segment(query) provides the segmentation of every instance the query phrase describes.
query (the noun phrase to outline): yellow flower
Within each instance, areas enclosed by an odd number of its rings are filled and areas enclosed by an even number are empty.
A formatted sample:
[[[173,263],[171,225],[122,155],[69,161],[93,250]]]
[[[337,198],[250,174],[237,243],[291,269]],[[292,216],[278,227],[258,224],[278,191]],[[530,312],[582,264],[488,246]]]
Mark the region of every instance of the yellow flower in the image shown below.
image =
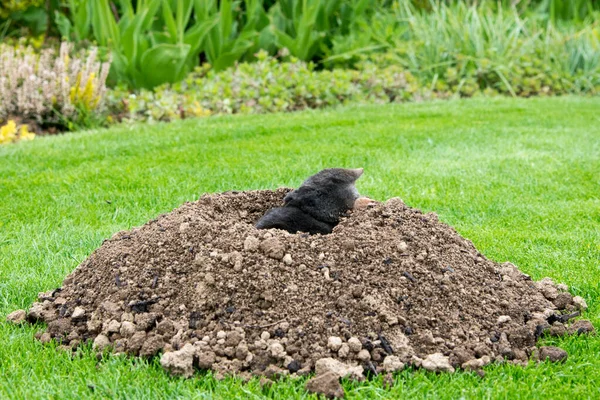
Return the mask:
[[[0,127],[0,144],[12,142],[15,138],[16,132],[17,130],[15,121],[11,120],[9,120],[4,126]]]
[[[24,125],[21,125],[19,133],[19,139],[22,140],[33,140],[35,136],[35,134],[31,132],[29,132],[28,127],[25,123]]]

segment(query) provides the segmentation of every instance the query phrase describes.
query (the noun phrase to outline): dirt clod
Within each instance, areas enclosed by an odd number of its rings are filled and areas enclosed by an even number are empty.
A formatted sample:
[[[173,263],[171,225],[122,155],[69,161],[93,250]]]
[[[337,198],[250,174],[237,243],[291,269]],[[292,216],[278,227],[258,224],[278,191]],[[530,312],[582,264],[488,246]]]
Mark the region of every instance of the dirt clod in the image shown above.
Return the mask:
[[[389,355],[391,356],[386,356],[382,363],[384,371],[389,372],[394,372],[402,370],[404,367],[404,365],[397,356]]]
[[[333,373],[329,372],[324,374],[316,376],[308,381],[307,380],[306,387],[307,391],[318,394],[321,394],[328,398],[344,398],[344,391],[339,381],[339,377]]]
[[[98,350],[106,349],[149,357],[163,353],[161,364],[171,372],[189,377],[195,368],[212,369],[218,378],[231,374],[306,375],[316,368],[321,372],[306,385],[329,396],[344,395],[337,379],[341,373],[321,370],[333,362],[344,365],[359,380],[365,370],[372,374],[398,370],[407,364],[435,371],[453,371],[455,367],[479,368],[491,360],[525,361],[534,350],[537,339],[546,334],[594,332],[590,322],[578,321],[566,329],[564,324],[585,309],[583,299],[572,298],[566,287],[547,279],[535,283],[511,263],[500,264],[487,259],[467,240],[432,214],[424,214],[395,198],[383,203],[369,201],[346,215],[329,235],[292,234],[279,230],[258,230],[253,225],[268,209],[281,206],[288,189],[273,191],[232,192],[203,196],[196,202],[188,203],[137,228],[115,234],[66,277],[61,289],[42,293],[26,314],[29,322],[48,322],[48,328],[39,340],[57,339],[62,345],[74,347],[91,340]]]
[[[595,329],[591,322],[587,320],[578,320],[571,325],[568,330],[570,334],[593,334],[595,331]]]
[[[435,353],[429,355],[422,361],[421,366],[425,369],[429,371],[436,372],[454,372],[454,369],[449,362],[449,358],[445,356],[441,353]]]
[[[551,362],[563,362],[569,357],[566,351],[558,347],[550,346],[544,346],[539,349],[539,358],[541,362],[547,360]]]
[[[24,322],[25,322],[27,314],[26,314],[25,310],[17,310],[7,315],[6,320],[14,324],[20,324]]]
[[[315,366],[315,370],[317,375],[322,375],[328,373],[334,373],[338,378],[350,377],[356,380],[360,380],[364,379],[362,367],[349,365],[332,358],[323,358],[316,361]]]
[[[177,351],[167,352],[162,355],[160,362],[162,367],[166,370],[175,375],[180,375],[186,377],[192,376],[194,371],[193,366],[193,362],[195,351],[194,346],[188,343],[183,348]]]

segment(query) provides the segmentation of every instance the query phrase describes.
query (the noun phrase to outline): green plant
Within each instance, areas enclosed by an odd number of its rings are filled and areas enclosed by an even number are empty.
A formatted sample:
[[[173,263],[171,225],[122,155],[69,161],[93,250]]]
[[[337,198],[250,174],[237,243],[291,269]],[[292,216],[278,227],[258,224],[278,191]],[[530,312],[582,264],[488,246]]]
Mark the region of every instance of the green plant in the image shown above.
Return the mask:
[[[253,63],[240,63],[231,69],[220,71],[200,67],[180,83],[158,87],[153,90],[142,90],[134,94],[118,89],[109,93],[109,105],[115,114],[131,121],[162,121],[215,114],[291,112],[309,108],[315,109],[353,102],[383,103],[407,101],[417,94],[418,86],[412,75],[395,66],[380,68],[375,63],[365,62],[360,65],[360,70],[315,70],[314,64],[293,59],[289,62],[280,62],[263,51],[257,55],[257,61]]]
[[[110,7],[108,0],[91,1],[92,28],[94,37],[103,46],[111,48],[113,56],[112,78],[116,81],[126,82],[130,87],[143,87],[150,88],[166,82],[174,82],[183,78],[195,64],[204,39],[209,30],[218,22],[212,15],[200,20],[196,18],[195,23],[189,28],[192,8],[202,1],[182,0],[177,2],[175,10],[172,10],[169,0],[139,0],[135,7],[127,0],[121,1],[122,14],[117,21]],[[162,10],[162,21],[158,16],[159,10]]]
[[[517,9],[496,9],[485,3],[469,6],[463,3],[448,5],[441,3],[432,3],[431,11],[421,12],[405,2],[397,1],[390,10],[382,13],[381,17],[388,32],[378,42],[389,54],[385,57],[370,56],[384,65],[399,64],[416,76],[424,87],[428,87],[442,97],[455,95],[468,96],[499,93],[517,96],[545,95],[571,93],[598,93],[600,89],[600,36],[595,24],[579,27],[572,25],[560,27],[532,18],[524,18]],[[372,31],[376,31],[377,24],[373,24]]]
[[[232,65],[237,61],[253,46],[255,38],[258,34],[255,29],[255,25],[259,16],[254,14],[261,12],[260,1],[253,1],[247,2],[254,6],[248,9],[248,20],[245,26],[241,27],[239,21],[241,15],[240,2],[235,2],[231,0],[222,0],[218,2],[214,0],[205,1],[201,0],[195,1],[195,12],[198,18],[205,19],[216,18],[217,22],[207,33],[204,48],[205,55],[209,63],[217,70],[222,70]]]
[[[110,64],[97,61],[97,48],[92,48],[85,52],[72,54],[70,44],[63,42],[57,55],[53,48],[43,50],[38,54],[31,47],[0,45],[0,120],[9,120],[16,117],[25,121],[33,121],[41,125],[53,124],[68,129],[87,125],[85,115],[102,112],[105,90],[105,83]]]
[[[91,31],[90,27],[92,15],[91,16],[92,5],[94,3],[86,0],[67,0],[64,6],[66,8],[67,12],[56,10],[54,16],[56,25],[62,37],[68,40],[81,41],[90,38]]]
[[[345,36],[360,29],[365,17],[378,2],[371,0],[352,0],[348,1],[334,0],[279,0],[270,10],[272,24],[271,29],[276,37],[279,46],[288,49],[293,56],[305,61],[309,61],[322,56],[331,46],[330,37],[335,34]]]

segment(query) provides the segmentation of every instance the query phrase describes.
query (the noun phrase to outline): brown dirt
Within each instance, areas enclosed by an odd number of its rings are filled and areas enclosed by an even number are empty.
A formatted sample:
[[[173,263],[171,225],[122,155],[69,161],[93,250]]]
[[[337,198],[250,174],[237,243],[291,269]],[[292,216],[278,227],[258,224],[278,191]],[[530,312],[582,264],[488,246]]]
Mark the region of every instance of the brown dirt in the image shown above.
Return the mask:
[[[396,371],[408,363],[435,371],[451,371],[460,366],[474,370],[492,361],[525,362],[535,349],[537,339],[545,332],[567,333],[567,327],[558,310],[576,311],[577,305],[565,287],[546,279],[536,283],[510,263],[499,264],[485,258],[474,246],[450,227],[438,221],[436,214],[424,214],[396,199],[361,207],[343,219],[330,235],[291,234],[278,230],[258,230],[252,225],[271,207],[280,206],[288,189],[273,191],[232,192],[204,196],[133,230],[116,233],[65,279],[61,289],[43,294],[28,312],[28,319],[48,322],[48,327],[41,340],[53,338],[72,348],[91,339],[97,348],[150,357],[163,351],[162,366],[174,373],[190,376],[195,368],[213,369],[218,374],[260,374],[271,378],[292,373],[303,375],[313,370],[318,359],[332,358],[374,373]],[[330,395],[338,395],[335,384]]]

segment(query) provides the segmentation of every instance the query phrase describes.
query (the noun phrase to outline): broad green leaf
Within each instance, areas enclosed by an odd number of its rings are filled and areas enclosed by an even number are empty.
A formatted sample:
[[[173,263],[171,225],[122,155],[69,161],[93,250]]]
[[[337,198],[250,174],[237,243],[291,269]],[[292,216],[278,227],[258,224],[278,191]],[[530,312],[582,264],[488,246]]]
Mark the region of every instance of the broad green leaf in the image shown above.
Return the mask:
[[[160,44],[148,50],[144,53],[142,57],[140,70],[144,77],[144,87],[151,88],[167,82],[173,83],[181,80],[184,76],[186,72],[185,63],[190,50],[190,46],[186,44]]]

